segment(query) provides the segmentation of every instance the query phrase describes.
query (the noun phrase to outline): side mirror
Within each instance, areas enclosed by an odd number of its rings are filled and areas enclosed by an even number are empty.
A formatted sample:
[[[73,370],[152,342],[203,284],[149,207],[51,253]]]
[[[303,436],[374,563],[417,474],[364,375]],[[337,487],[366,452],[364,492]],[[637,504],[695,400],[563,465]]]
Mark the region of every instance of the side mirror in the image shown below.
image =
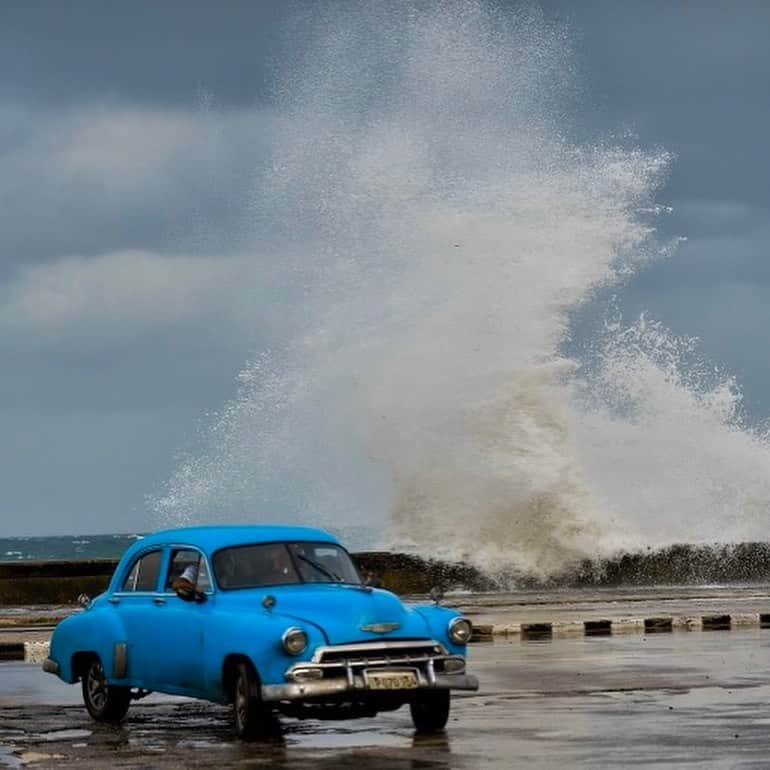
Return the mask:
[[[84,608],[86,608],[91,604],[91,599],[86,593],[81,593],[77,598],[77,603]]]
[[[365,574],[363,585],[373,588],[383,588],[383,583],[380,577],[373,572],[368,570]]]
[[[438,586],[434,586],[430,591],[429,596],[437,606],[444,597],[444,591]]]

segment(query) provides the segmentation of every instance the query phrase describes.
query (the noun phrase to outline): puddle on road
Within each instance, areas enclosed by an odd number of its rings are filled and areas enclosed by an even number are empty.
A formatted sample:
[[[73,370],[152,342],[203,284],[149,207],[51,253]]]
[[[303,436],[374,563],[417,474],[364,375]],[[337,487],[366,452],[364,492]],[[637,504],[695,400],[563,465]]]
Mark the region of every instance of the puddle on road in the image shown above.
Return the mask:
[[[287,732],[284,737],[287,746],[299,748],[335,748],[333,749],[370,747],[407,748],[412,745],[412,736],[385,733],[376,730],[351,733],[337,730],[328,732],[320,731],[316,728],[311,732],[304,734],[291,733]]]
[[[373,719],[358,719],[354,721],[329,721],[313,720],[297,721],[285,719],[281,722],[283,740],[287,746],[299,748],[359,748],[373,746],[379,746],[391,748],[407,748],[413,744],[414,730],[408,717],[404,720],[405,713],[394,712],[390,717],[381,714]]]
[[[218,750],[220,751],[229,749],[228,744],[223,743],[219,740],[193,739],[184,739],[177,742],[176,747],[179,748],[187,748],[195,750]]]
[[[65,755],[58,753],[48,753],[33,751],[22,752],[20,758],[23,766],[29,763],[33,763],[53,760],[58,759],[65,759]]]
[[[66,729],[62,730],[57,730],[45,733],[41,733],[37,737],[44,741],[54,741],[80,739],[88,738],[92,735],[92,731],[83,729]]]
[[[14,754],[16,750],[16,746],[0,746],[0,767],[18,768],[22,767],[21,759]]]

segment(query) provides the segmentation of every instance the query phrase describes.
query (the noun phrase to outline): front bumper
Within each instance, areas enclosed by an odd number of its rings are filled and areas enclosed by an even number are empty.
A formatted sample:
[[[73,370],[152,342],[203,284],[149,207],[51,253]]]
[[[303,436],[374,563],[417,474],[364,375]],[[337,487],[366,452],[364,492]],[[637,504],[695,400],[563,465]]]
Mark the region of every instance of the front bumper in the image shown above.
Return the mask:
[[[478,678],[465,673],[465,660],[462,656],[448,654],[442,646],[434,641],[402,642],[384,642],[362,643],[318,648],[310,661],[297,662],[285,672],[286,683],[264,684],[261,688],[262,700],[268,702],[330,699],[337,701],[364,699],[381,696],[385,693],[407,700],[415,693],[437,690],[478,690]],[[382,689],[371,686],[372,675],[383,674],[407,674],[408,687],[398,684],[395,688]]]
[[[337,699],[378,694],[385,692],[407,696],[413,693],[442,689],[470,690],[474,691],[478,689],[478,681],[475,676],[464,674],[454,674],[448,675],[436,674],[434,684],[421,681],[417,688],[397,690],[372,690],[367,687],[363,676],[355,676],[352,686],[346,678],[327,679],[298,683],[294,682],[282,684],[266,685],[261,686],[262,700],[268,702],[329,698]]]
[[[58,663],[50,658],[46,658],[42,664],[42,668],[44,672],[50,673],[55,675],[59,675],[60,671],[60,667]]]

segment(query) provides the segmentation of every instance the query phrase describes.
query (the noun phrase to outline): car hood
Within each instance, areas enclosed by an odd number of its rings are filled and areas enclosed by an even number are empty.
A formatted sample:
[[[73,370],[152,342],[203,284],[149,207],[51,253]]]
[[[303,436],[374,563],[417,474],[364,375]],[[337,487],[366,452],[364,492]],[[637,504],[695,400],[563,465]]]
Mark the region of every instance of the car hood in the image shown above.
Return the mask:
[[[323,632],[329,644],[338,644],[386,639],[426,638],[430,635],[427,623],[419,614],[406,608],[397,596],[385,590],[341,584],[304,584],[300,586],[281,586],[249,593],[253,602],[257,592],[259,605],[266,594],[275,598],[275,605],[270,611],[273,616],[281,616],[301,624],[306,623],[316,626]]]

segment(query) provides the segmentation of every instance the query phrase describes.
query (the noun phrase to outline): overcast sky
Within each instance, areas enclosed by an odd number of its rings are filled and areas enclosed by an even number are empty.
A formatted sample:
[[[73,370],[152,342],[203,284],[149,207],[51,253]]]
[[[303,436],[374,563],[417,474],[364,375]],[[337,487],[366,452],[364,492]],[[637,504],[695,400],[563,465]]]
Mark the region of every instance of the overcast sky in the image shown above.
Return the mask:
[[[262,289],[260,269],[244,254],[244,243],[254,235],[247,215],[256,173],[283,118],[275,111],[275,74],[302,49],[308,21],[322,2],[145,2],[5,0],[0,9],[0,535],[141,531],[157,525],[145,502],[174,471],[177,453],[194,446],[207,414],[220,409],[234,395],[240,366],[275,336],[283,308]],[[737,375],[751,419],[770,419],[770,384],[766,340],[770,322],[770,46],[770,4],[763,2],[546,2],[545,16],[567,25],[580,89],[572,107],[576,129],[588,139],[631,131],[642,148],[664,147],[676,157],[658,201],[674,210],[659,223],[664,237],[687,236],[674,257],[643,270],[621,291],[624,310],[631,316],[645,310],[677,333],[699,336],[704,353]]]

